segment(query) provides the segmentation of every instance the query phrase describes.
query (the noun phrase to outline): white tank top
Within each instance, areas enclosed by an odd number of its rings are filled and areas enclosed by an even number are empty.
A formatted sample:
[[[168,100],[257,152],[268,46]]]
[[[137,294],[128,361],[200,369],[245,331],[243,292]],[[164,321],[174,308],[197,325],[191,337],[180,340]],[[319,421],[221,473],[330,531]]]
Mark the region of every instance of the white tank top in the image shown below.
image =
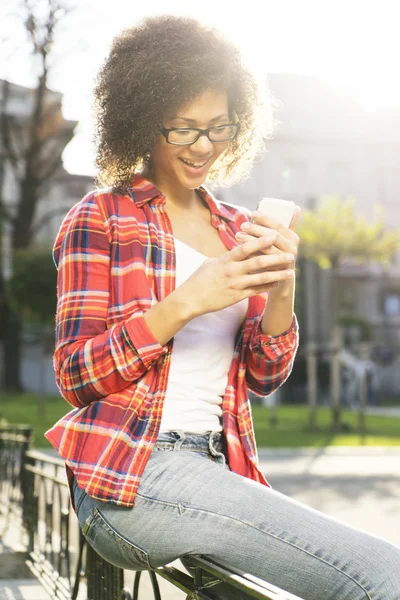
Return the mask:
[[[160,431],[171,431],[182,430],[186,432],[199,433],[222,430],[222,399],[226,388],[229,368],[232,360],[236,336],[247,312],[248,299],[218,311],[202,315],[192,320],[175,335],[169,377],[164,404]],[[182,284],[208,258],[175,238],[176,264],[176,287]]]

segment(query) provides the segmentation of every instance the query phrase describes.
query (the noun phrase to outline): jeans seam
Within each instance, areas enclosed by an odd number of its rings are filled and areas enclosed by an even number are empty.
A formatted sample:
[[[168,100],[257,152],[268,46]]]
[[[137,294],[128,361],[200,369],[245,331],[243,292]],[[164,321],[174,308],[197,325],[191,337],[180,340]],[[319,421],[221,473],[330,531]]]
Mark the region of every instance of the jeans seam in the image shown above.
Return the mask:
[[[355,583],[367,596],[367,600],[374,600],[367,589],[349,574],[338,568],[326,560],[305,549],[300,547],[284,538],[267,531],[265,531],[248,522],[229,516],[212,511],[193,507],[180,503],[172,503],[156,499],[137,493],[142,499],[158,504],[172,507],[181,511],[181,507],[185,509],[185,511],[190,511],[202,513],[224,518],[247,526],[269,536],[273,537],[275,539],[283,542],[301,551],[331,567]]]

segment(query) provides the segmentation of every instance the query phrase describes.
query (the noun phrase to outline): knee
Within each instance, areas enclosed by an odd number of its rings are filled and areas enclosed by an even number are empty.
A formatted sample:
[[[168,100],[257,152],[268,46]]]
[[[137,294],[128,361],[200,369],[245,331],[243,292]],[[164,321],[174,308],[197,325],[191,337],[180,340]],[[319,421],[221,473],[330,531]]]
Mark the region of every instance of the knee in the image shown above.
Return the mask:
[[[376,549],[376,553],[370,559],[366,561],[366,568],[370,570],[366,574],[371,583],[371,597],[377,600],[399,600],[400,596],[400,548],[383,541]]]

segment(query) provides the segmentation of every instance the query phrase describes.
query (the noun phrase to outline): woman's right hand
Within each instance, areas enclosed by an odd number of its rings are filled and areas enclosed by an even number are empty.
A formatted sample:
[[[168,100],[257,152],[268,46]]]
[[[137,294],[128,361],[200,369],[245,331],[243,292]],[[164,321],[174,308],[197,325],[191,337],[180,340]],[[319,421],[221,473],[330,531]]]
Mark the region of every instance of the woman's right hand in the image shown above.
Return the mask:
[[[194,317],[207,313],[217,311],[232,305],[251,296],[267,292],[281,281],[294,276],[294,271],[289,267],[294,258],[292,254],[260,254],[274,244],[276,236],[272,235],[253,239],[237,246],[220,257],[207,259],[176,291],[183,295],[186,301],[190,301]]]

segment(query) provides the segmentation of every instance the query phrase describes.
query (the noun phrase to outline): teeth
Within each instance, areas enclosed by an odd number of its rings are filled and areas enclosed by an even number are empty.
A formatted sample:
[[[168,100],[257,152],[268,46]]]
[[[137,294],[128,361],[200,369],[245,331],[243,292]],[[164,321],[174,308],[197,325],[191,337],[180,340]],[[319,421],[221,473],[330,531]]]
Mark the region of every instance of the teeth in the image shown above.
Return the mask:
[[[203,163],[192,163],[184,159],[181,159],[184,163],[190,166],[197,168],[201,167],[205,165],[207,161],[206,161]]]

